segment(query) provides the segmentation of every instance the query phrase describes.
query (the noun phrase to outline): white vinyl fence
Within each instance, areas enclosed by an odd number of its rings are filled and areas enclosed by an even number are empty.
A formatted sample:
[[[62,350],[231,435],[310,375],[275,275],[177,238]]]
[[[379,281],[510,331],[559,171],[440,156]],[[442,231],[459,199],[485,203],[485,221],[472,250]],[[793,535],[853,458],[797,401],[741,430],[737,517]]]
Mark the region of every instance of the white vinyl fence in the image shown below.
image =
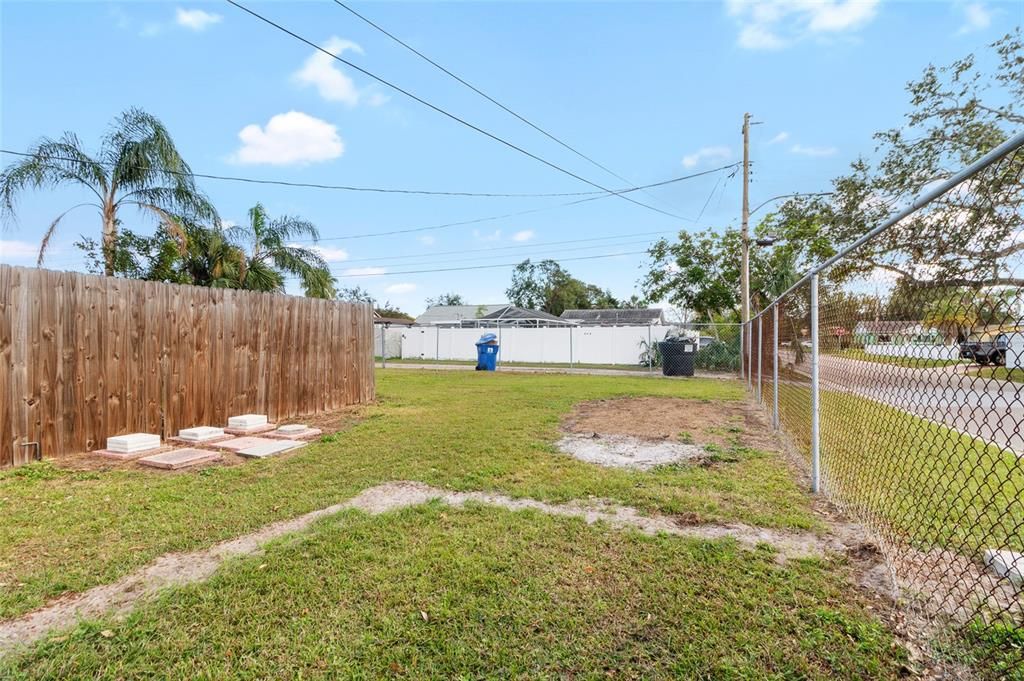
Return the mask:
[[[384,327],[381,325],[375,325],[374,330],[374,357],[397,358],[402,356],[402,340],[403,332],[409,327]]]
[[[401,358],[407,359],[454,360],[476,360],[475,342],[485,333],[496,333],[500,340],[499,362],[639,365],[649,343],[663,340],[670,326],[620,327],[489,328],[458,328],[412,327],[401,329]]]

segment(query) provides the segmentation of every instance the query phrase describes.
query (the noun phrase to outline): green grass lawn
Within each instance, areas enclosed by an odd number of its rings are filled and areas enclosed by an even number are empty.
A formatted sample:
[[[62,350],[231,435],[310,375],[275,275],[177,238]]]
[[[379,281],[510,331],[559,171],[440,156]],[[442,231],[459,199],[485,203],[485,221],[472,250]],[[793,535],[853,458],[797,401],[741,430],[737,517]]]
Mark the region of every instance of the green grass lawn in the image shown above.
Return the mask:
[[[1024,550],[1024,538],[1019,529],[1024,526],[1024,462],[1013,453],[892,407],[859,396],[830,391],[821,391],[821,457],[823,478],[830,494],[852,505],[871,518],[877,527],[887,528],[917,548],[948,547],[958,552],[979,555],[983,548],[996,547]],[[784,429],[805,452],[809,451],[810,389],[800,385],[780,383],[780,415]]]
[[[779,566],[770,547],[745,551],[732,541],[709,542],[614,531],[580,521],[474,505],[457,510],[436,503],[373,517],[352,511],[323,520],[308,533],[279,541],[264,555],[230,562],[206,583],[178,589],[137,609],[126,621],[88,621],[0,664],[4,678],[227,678],[596,679],[617,678],[738,679],[886,679],[899,677],[907,656],[848,583],[847,565],[839,560],[798,560]]]
[[[978,377],[987,378],[1018,383],[1024,383],[1024,369],[1019,368],[996,366],[979,366],[969,369],[969,375],[980,376]]]
[[[56,595],[110,582],[167,552],[192,550],[254,530],[263,525],[346,500],[367,487],[389,480],[408,479],[460,490],[497,490],[511,495],[560,502],[597,496],[652,512],[693,514],[705,521],[737,521],[778,528],[821,528],[806,497],[778,456],[754,451],[737,451],[738,462],[712,467],[665,467],[644,474],[596,467],[557,453],[553,447],[562,417],[580,400],[635,395],[662,395],[707,400],[738,400],[744,395],[739,382],[716,380],[661,381],[647,378],[396,370],[378,372],[379,406],[369,407],[366,419],[327,442],[314,444],[291,456],[174,475],[140,468],[79,473],[47,464],[34,464],[0,473],[0,616],[6,619],[37,607]]]
[[[649,366],[634,364],[596,364],[545,362],[513,362],[501,361],[498,366],[520,367],[567,368],[590,369],[607,369],[637,371],[650,371]],[[476,362],[472,360],[448,360],[404,358],[388,358],[387,364],[429,365],[433,364],[442,365],[475,366]],[[377,362],[382,362],[379,356],[375,358]],[[655,367],[654,371],[660,371],[660,367]]]
[[[867,353],[861,348],[848,348],[843,350],[831,351],[823,351],[823,353],[846,358],[919,369],[969,364],[966,360],[950,360],[887,356]]]

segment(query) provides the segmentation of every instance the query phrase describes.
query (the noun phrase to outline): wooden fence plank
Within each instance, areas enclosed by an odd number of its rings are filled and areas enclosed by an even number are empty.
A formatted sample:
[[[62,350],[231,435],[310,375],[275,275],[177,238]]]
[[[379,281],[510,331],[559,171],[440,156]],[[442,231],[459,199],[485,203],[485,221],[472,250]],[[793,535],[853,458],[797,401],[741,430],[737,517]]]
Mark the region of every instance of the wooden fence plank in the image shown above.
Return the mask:
[[[35,451],[20,444],[38,438],[45,456],[103,447],[107,436],[138,431],[159,432],[164,438],[192,425],[224,425],[228,416],[248,412],[265,413],[279,421],[373,400],[372,313],[368,305],[119,279],[0,265],[0,468],[27,462]]]

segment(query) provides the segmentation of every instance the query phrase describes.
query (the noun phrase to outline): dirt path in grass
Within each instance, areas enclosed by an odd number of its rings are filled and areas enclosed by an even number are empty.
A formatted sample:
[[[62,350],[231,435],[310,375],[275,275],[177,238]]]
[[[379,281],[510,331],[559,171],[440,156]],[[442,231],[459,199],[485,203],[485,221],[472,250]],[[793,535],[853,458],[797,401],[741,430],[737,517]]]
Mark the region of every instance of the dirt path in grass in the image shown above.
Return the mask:
[[[92,588],[86,592],[59,597],[45,607],[11,620],[0,622],[0,654],[41,639],[51,631],[71,626],[79,619],[94,618],[109,614],[124,615],[142,598],[152,595],[164,587],[185,585],[206,580],[228,558],[259,553],[267,542],[286,534],[303,530],[319,519],[347,509],[355,509],[374,514],[417,505],[436,499],[453,506],[474,502],[517,511],[531,510],[558,516],[579,518],[590,524],[602,522],[619,529],[634,529],[648,534],[665,533],[677,536],[710,540],[732,538],[749,548],[765,542],[777,549],[780,561],[791,557],[821,556],[828,552],[852,552],[857,550],[857,533],[839,528],[829,535],[761,528],[738,524],[706,524],[686,525],[666,516],[645,516],[632,508],[602,502],[554,504],[528,499],[516,499],[495,493],[450,491],[415,482],[391,482],[367,489],[352,499],[288,520],[270,524],[257,531],[196,552],[168,554],[113,583]]]

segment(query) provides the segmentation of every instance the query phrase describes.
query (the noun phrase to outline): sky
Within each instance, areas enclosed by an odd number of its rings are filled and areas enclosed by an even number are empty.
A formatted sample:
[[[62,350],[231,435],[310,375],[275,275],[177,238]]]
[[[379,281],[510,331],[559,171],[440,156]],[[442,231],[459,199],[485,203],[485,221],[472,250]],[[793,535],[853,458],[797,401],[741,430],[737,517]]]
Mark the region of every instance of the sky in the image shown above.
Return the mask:
[[[873,132],[901,125],[908,106],[905,85],[929,64],[942,65],[979,50],[1024,21],[1024,3],[883,1],[567,2],[352,3],[351,8],[609,171],[599,168],[481,97],[332,2],[239,2],[327,50],[551,165],[509,147],[345,65],[225,2],[4,2],[0,4],[0,149],[23,151],[40,138],[72,131],[93,151],[116,115],[133,106],[161,118],[193,172],[287,182],[472,193],[557,194],[623,189],[708,171],[741,160],[743,113],[753,114],[751,207],[777,194],[821,191],[858,156],[873,157]],[[362,288],[414,315],[424,310],[426,298],[455,291],[472,304],[504,302],[513,264],[524,259],[556,258],[574,275],[626,298],[638,290],[648,244],[658,236],[738,224],[742,182],[722,171],[627,195],[646,207],[612,194],[566,206],[586,196],[462,197],[324,190],[198,179],[225,222],[241,223],[257,201],[272,215],[296,215],[316,224],[322,236],[318,245],[341,286]],[[82,189],[27,191],[0,233],[0,263],[34,265],[41,235],[57,215],[89,197]],[[100,235],[100,216],[85,206],[63,219],[44,267],[85,270],[75,241]],[[156,224],[144,214],[123,215],[124,227],[151,234]]]

